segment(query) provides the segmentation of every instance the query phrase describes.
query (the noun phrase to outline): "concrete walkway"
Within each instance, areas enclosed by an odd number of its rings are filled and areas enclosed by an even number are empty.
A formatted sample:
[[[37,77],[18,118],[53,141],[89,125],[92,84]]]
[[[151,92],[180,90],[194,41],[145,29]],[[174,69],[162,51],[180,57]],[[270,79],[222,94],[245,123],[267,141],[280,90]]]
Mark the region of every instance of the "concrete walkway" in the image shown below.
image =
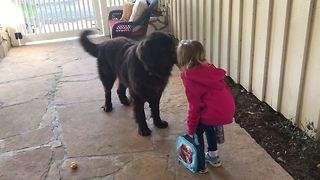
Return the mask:
[[[182,85],[179,77],[179,73],[175,70],[168,87],[163,95],[161,107],[162,118],[169,122],[169,128],[164,130],[154,129],[150,116],[149,110],[146,105],[149,127],[153,130],[151,137],[142,137],[137,134],[137,126],[134,120],[131,108],[120,105],[119,100],[114,96],[114,112],[107,114],[100,108],[103,103],[104,97],[103,89],[97,75],[96,61],[82,50],[77,41],[68,41],[59,43],[13,48],[7,57],[0,62],[0,179],[26,179],[30,180],[37,179],[123,179],[155,180],[188,179],[255,179],[277,180],[292,179],[290,175],[284,170],[241,128],[236,124],[225,127],[226,143],[219,146],[223,167],[219,168],[210,167],[210,171],[207,175],[192,174],[178,163],[175,156],[175,142],[177,135],[185,133],[186,125],[187,104]],[[69,166],[71,161],[76,161],[79,166],[78,170],[72,172]]]

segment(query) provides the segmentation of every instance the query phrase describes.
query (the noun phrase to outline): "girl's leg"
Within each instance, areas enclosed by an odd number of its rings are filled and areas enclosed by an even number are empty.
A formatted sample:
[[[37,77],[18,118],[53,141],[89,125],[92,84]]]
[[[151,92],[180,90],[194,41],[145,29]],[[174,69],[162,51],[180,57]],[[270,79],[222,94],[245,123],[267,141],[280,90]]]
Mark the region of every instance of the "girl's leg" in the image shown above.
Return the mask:
[[[203,134],[205,131],[205,130],[202,124],[199,124],[197,128],[196,133],[198,137],[198,141],[201,146],[201,149],[202,147],[204,152],[204,143]]]
[[[205,132],[208,145],[208,149],[209,153],[211,151],[217,151],[217,140],[215,131],[213,127],[214,126],[205,126],[204,130]]]
[[[203,134],[205,130],[202,124],[199,124],[197,128],[196,135],[197,133],[199,143],[201,147],[201,151],[199,152],[198,163],[198,171],[202,171],[206,168],[205,165],[205,158],[204,147],[204,143]]]
[[[216,167],[220,167],[221,165],[221,163],[219,159],[217,148],[217,143],[216,134],[213,126],[206,126],[205,131],[207,139],[208,147],[208,153],[206,153],[205,157],[206,161],[210,163],[212,166]]]

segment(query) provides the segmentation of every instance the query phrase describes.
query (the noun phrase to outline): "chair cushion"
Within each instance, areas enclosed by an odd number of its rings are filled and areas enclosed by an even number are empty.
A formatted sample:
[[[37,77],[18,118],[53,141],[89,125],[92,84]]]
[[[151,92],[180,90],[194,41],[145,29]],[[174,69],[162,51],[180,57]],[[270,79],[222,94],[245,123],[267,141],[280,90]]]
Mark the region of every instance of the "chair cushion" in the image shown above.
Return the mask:
[[[130,17],[131,17],[132,11],[134,4],[132,3],[125,3],[123,6],[123,12],[122,16],[120,20],[125,21],[129,21]]]
[[[133,7],[131,16],[130,17],[129,21],[136,21],[148,7],[147,1],[145,0],[136,0],[136,2],[135,2]]]

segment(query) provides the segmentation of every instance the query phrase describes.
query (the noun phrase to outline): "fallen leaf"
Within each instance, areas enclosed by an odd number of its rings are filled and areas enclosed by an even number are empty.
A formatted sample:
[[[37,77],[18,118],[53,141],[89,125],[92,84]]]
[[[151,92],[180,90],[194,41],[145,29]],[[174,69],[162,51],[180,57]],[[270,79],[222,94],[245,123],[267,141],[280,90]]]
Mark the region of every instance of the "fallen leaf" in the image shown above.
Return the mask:
[[[280,157],[277,158],[277,159],[282,162],[285,163],[287,162]]]

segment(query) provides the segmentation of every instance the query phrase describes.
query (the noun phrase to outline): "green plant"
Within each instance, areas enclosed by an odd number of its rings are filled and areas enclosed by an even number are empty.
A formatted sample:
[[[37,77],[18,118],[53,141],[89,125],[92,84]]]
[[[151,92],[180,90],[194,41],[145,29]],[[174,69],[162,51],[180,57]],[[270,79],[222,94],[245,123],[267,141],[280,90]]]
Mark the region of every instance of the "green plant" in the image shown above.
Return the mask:
[[[282,130],[284,135],[286,135],[290,137],[290,141],[289,142],[292,147],[300,149],[300,155],[299,153],[300,158],[304,158],[304,156],[309,154],[320,153],[320,140],[315,138],[318,131],[314,126],[314,122],[308,122],[306,126],[300,125],[301,128],[302,126],[302,130],[298,128],[297,124],[293,124],[291,120],[287,120],[280,123],[279,126]]]
[[[304,129],[308,134],[311,138],[316,138],[316,137],[319,132],[315,127],[314,124],[314,122],[308,122],[306,126],[306,128],[305,128],[302,126]]]

